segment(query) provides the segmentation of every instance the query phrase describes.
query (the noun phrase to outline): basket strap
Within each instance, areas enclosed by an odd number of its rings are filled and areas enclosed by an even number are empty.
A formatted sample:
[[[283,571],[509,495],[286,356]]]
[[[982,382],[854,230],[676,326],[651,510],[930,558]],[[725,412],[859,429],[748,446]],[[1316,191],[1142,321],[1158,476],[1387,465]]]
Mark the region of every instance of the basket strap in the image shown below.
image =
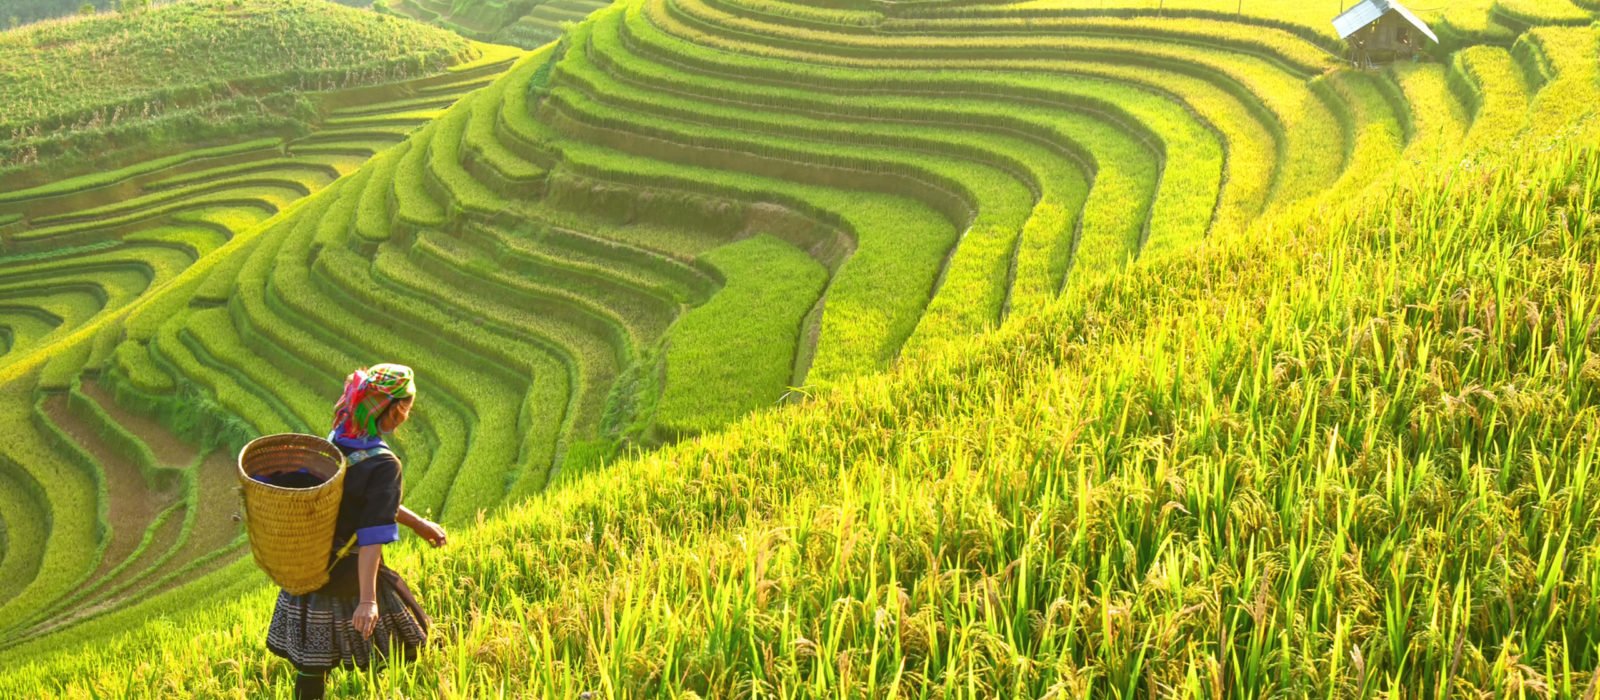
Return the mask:
[[[370,458],[385,454],[393,454],[391,450],[386,447],[380,446],[363,450],[355,451],[346,456],[349,464],[357,464]]]
[[[350,553],[357,543],[357,536],[353,533],[345,543],[335,554],[328,567],[328,573],[330,573],[336,564]]]
[[[393,454],[387,447],[379,446],[350,453],[347,457],[347,461],[352,465],[383,454]],[[334,565],[350,553],[357,543],[357,536],[353,533],[336,553],[328,568],[330,574]]]

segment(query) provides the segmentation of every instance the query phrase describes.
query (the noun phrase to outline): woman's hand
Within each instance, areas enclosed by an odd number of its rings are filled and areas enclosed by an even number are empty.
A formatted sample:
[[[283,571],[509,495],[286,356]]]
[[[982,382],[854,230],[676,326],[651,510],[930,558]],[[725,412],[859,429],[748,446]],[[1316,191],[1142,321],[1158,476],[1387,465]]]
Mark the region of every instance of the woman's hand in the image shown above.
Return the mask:
[[[351,621],[354,627],[364,638],[370,638],[375,628],[378,618],[378,610],[376,601],[361,601],[357,606]]]
[[[418,520],[412,527],[414,533],[437,548],[446,544],[447,536],[443,526],[429,520],[418,518]]]

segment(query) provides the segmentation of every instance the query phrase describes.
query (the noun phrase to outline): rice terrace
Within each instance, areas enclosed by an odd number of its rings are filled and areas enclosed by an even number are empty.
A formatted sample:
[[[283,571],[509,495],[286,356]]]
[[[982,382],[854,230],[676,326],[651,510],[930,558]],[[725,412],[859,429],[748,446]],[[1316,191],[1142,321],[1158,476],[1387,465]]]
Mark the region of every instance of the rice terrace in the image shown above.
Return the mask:
[[[1597,698],[1600,683],[1600,0],[87,0],[0,0],[0,698]]]

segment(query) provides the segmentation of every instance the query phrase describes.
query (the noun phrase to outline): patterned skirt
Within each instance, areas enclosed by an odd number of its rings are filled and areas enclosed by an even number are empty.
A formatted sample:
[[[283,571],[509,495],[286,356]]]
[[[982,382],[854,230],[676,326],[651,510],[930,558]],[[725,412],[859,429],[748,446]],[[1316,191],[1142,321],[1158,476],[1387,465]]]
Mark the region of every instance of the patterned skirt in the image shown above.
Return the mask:
[[[430,620],[422,611],[404,580],[393,571],[381,566],[377,578],[378,617],[372,636],[364,639],[351,622],[359,597],[334,595],[318,591],[296,596],[280,590],[268,632],[266,645],[270,651],[289,660],[296,668],[307,671],[328,670],[334,668],[369,668],[394,652],[411,661],[426,641]]]

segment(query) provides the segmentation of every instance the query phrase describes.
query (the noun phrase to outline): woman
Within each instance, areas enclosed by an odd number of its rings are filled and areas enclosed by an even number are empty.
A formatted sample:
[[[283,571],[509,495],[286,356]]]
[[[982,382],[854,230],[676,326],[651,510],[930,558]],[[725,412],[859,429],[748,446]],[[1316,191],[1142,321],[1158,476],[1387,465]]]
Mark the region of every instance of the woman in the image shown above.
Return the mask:
[[[408,417],[416,395],[411,368],[402,365],[382,364],[354,371],[345,382],[343,394],[334,408],[334,427],[328,438],[347,456],[347,468],[335,532],[333,560],[327,585],[303,596],[280,591],[266,639],[269,650],[289,660],[297,668],[295,698],[306,700],[322,699],[327,672],[336,667],[368,667],[394,648],[411,660],[426,639],[429,622],[403,578],[383,565],[381,547],[399,540],[398,525],[402,524],[436,547],[446,543],[444,529],[401,506],[401,463],[389,450],[382,436],[397,429]]]

